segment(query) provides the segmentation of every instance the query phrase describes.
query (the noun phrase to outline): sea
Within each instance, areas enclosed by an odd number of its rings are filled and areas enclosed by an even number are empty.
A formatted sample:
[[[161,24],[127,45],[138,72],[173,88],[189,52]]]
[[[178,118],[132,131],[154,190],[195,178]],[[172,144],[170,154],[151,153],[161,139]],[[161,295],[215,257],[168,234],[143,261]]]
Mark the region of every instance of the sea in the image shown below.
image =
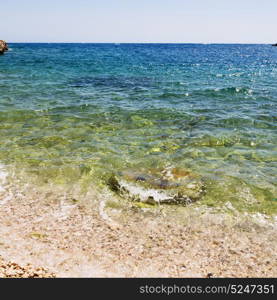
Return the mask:
[[[277,213],[276,183],[277,157],[276,105],[277,99],[277,48],[264,44],[125,44],[9,43],[10,50],[0,57],[0,159],[2,179],[9,178],[9,185],[14,181],[35,186],[41,186],[52,191],[56,186],[67,191],[74,186],[80,188],[79,196],[94,187],[108,193],[107,181],[111,174],[118,174],[123,171],[147,173],[151,170],[157,173],[169,168],[183,170],[201,178],[206,191],[197,202],[190,204],[219,208],[227,203],[237,210],[272,214]]]

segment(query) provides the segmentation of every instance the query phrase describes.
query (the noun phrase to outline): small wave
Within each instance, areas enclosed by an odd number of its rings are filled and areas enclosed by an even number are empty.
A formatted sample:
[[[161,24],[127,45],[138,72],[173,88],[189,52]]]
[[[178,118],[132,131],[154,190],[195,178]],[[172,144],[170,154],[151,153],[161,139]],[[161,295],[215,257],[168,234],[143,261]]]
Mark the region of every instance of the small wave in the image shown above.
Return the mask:
[[[217,88],[213,90],[213,91],[221,93],[238,94],[238,93],[241,94],[252,94],[253,92],[250,88],[242,87],[229,87],[225,88]]]
[[[148,87],[153,86],[154,82],[154,80],[148,77],[142,76],[143,77],[137,76],[122,76],[109,75],[105,76],[94,76],[83,77],[72,80],[69,82],[69,86],[74,87],[82,88],[83,87],[108,88],[111,89],[122,89],[131,88]]]
[[[245,73],[239,72],[236,73],[226,74],[219,73],[215,75],[217,76],[215,77],[239,77],[243,75]]]
[[[0,180],[5,180],[7,176],[7,173],[5,169],[4,165],[0,164]]]
[[[4,165],[0,164],[0,192],[4,192],[5,190],[4,186],[6,182],[7,178],[7,174],[8,175],[6,170],[5,169]]]
[[[136,197],[140,199],[144,202],[147,202],[149,198],[153,198],[154,199],[159,203],[164,201],[168,199],[168,195],[166,192],[162,191],[158,191],[154,189],[149,188],[147,189],[144,188],[133,184],[131,184],[125,181],[121,181],[120,184],[121,182],[122,187],[129,191],[130,194],[135,195],[136,195]]]
[[[218,147],[222,146],[225,147],[229,147],[234,145],[240,141],[239,137],[235,136],[228,136],[230,137],[224,136],[218,137],[210,135],[203,135],[205,136],[201,137],[194,138],[188,141],[187,145],[205,147]]]
[[[247,87],[226,87],[224,88],[218,88],[210,89],[212,88],[201,90],[197,90],[192,93],[194,95],[200,95],[212,97],[214,96],[217,97],[228,96],[243,95],[247,95],[249,96],[253,94],[253,90]]]
[[[237,117],[230,117],[223,119],[219,120],[218,124],[216,125],[224,128],[229,127],[248,126],[252,126],[253,124],[253,120],[249,118]]]
[[[191,96],[190,95],[188,92],[184,93],[178,93],[170,92],[166,92],[161,94],[157,97],[160,99],[164,99],[173,98],[181,99],[187,97]]]

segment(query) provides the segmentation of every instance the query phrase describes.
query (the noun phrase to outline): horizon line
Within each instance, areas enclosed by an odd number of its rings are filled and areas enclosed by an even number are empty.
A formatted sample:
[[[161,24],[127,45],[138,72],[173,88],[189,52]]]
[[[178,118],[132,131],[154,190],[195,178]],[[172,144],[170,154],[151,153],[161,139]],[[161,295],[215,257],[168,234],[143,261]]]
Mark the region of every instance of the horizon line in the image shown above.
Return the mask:
[[[255,45],[266,45],[270,44],[271,45],[276,43],[274,42],[262,42],[264,43],[258,42],[93,42],[85,41],[87,42],[69,41],[41,41],[17,41],[15,42],[11,41],[7,41],[7,43],[17,44],[24,43],[28,44],[26,43],[35,44],[33,43],[40,44],[204,44],[202,45],[211,44],[234,44]]]

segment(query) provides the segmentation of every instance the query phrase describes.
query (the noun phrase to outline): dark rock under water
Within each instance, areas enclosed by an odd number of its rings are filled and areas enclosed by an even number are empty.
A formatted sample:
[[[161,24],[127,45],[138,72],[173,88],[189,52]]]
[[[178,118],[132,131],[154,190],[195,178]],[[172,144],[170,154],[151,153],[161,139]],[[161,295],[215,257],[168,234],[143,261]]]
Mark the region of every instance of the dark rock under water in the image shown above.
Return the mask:
[[[187,205],[193,202],[200,200],[205,190],[202,179],[186,170],[175,168],[166,168],[162,170],[135,171],[130,170],[119,173],[121,174],[111,176],[108,181],[108,185],[112,191],[130,200],[152,204],[178,204]]]
[[[8,47],[7,43],[3,40],[0,40],[0,54],[4,54],[4,52],[8,51]]]

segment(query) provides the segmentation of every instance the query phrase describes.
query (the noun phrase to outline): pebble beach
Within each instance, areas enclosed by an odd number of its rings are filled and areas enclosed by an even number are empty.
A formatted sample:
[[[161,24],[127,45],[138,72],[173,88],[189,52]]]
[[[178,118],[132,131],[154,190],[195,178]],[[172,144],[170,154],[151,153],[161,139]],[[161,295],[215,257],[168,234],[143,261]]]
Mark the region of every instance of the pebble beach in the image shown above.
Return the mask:
[[[1,259],[0,272],[1,277],[160,277],[277,277],[276,220],[261,215],[251,216],[242,216],[238,214],[208,210],[187,209],[185,222],[173,222],[173,210],[169,215],[158,208],[139,208],[129,203],[122,211],[114,208],[110,208],[100,199],[101,195],[94,194],[95,203],[101,203],[96,209],[79,204],[73,204],[71,199],[67,199],[53,195],[51,201],[40,201],[41,193],[26,191],[17,196],[16,192],[10,200],[0,206],[0,255]]]

